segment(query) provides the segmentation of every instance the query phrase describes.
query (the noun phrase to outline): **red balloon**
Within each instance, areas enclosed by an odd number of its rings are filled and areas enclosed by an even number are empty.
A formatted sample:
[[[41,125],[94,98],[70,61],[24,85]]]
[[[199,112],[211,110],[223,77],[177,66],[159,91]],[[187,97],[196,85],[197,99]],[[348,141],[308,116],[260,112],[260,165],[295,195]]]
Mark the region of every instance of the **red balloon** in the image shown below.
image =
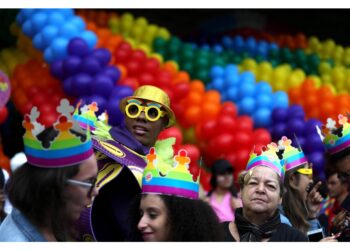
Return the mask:
[[[159,134],[158,139],[161,140],[171,137],[175,137],[176,139],[175,145],[181,145],[183,140],[183,136],[181,130],[179,128],[175,127],[171,127],[164,130]]]
[[[139,83],[142,85],[152,85],[154,84],[155,78],[151,73],[144,72],[137,78],[139,79]]]
[[[188,157],[190,157],[191,161],[191,163],[193,162],[197,162],[200,158],[200,153],[199,149],[195,145],[189,144],[185,144],[178,147],[181,149],[183,149],[187,151]]]
[[[246,131],[240,131],[235,133],[235,148],[240,149],[246,149],[250,150],[253,144],[253,138],[251,133]]]
[[[170,84],[172,80],[172,77],[170,73],[164,70],[160,70],[156,75],[156,83],[160,85],[161,86],[166,86]]]
[[[213,138],[216,132],[216,128],[217,122],[216,120],[206,120],[208,121],[204,121],[201,126],[201,135],[203,139],[208,139]]]
[[[19,107],[19,111],[22,112],[20,113],[24,115],[25,114],[29,114],[33,106],[33,103],[32,102],[28,102]]]
[[[51,126],[57,121],[58,115],[57,113],[52,113],[54,112],[49,113],[45,112],[41,112],[39,117],[38,120],[41,124],[43,124],[46,128]]]
[[[8,115],[8,110],[6,106],[5,106],[1,108],[0,109],[0,124],[2,124],[7,119]]]
[[[220,116],[216,128],[216,130],[219,134],[224,133],[228,133],[233,134],[235,131],[236,125],[236,121],[234,118],[227,116]]]
[[[248,116],[242,115],[244,116],[239,116],[236,121],[236,130],[239,131],[252,131],[253,129],[253,120]]]
[[[210,141],[208,146],[210,151],[211,152],[206,152],[209,154],[213,156],[220,157],[224,156],[226,154],[231,151],[231,150],[234,146],[236,142],[235,141],[235,137],[231,134],[227,133],[223,133],[218,136],[217,136]]]
[[[208,192],[209,190],[210,192],[210,185],[211,173],[206,172],[203,168],[202,171],[200,173],[200,184],[201,184],[203,189]]]
[[[143,63],[144,62],[146,58],[146,54],[143,50],[139,49],[137,49],[133,51],[131,55],[131,60],[139,63]]]
[[[130,53],[129,51],[123,50],[122,50],[119,49],[114,52],[115,63],[123,63],[127,61],[129,59]]]
[[[126,66],[127,70],[129,76],[135,76],[139,74],[140,73],[140,69],[141,65],[138,61],[130,60],[124,64]]]
[[[238,112],[237,108],[235,104],[231,102],[225,102],[223,103],[222,104],[221,110],[220,112],[220,116],[222,116],[226,115],[234,118],[237,117]]]
[[[244,149],[240,149],[236,151],[236,156],[234,165],[236,170],[235,173],[237,173],[245,169],[248,162],[250,151],[251,150]]]
[[[262,144],[266,145],[271,142],[271,136],[269,132],[265,129],[261,128],[257,129],[256,128],[253,132],[253,137],[254,143],[258,144]]]
[[[35,107],[36,105],[37,107],[45,103],[46,102],[46,98],[44,94],[40,93],[38,93],[31,98],[33,99],[31,99]]]
[[[131,87],[133,90],[137,90],[136,89],[139,85],[138,81],[136,81],[138,80],[132,77],[127,77],[123,79],[120,83],[120,85],[127,86]]]
[[[197,163],[195,162],[191,162],[189,168],[189,170],[193,177],[193,179],[192,177],[193,181],[197,181],[199,175],[201,170]]]
[[[186,98],[187,94],[188,94],[190,89],[190,85],[187,83],[179,83],[175,85],[173,91],[174,89],[174,100],[179,100],[183,98]]]
[[[142,66],[143,71],[146,72],[152,73],[152,74],[156,72],[160,67],[160,63],[157,59],[153,58],[147,58],[144,62]]]

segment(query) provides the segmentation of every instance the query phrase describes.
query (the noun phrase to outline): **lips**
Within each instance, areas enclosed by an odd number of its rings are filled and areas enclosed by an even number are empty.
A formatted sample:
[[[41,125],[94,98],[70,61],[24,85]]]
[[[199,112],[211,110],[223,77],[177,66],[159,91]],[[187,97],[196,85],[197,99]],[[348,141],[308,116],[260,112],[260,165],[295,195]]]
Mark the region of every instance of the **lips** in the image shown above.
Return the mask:
[[[262,198],[255,198],[251,200],[253,201],[262,202],[266,203],[266,200]]]
[[[144,136],[148,131],[148,130],[145,126],[139,125],[135,125],[131,128],[133,128],[134,134],[140,136]]]
[[[153,239],[153,235],[155,235],[151,232],[142,232],[142,237],[144,240],[145,241],[151,241]]]

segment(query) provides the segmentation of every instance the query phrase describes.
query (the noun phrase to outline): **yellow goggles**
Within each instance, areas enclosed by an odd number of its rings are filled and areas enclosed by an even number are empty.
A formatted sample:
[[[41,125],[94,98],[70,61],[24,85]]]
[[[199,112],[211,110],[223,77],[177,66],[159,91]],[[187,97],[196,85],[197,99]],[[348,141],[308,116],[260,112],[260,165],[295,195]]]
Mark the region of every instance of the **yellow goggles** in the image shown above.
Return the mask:
[[[161,105],[151,102],[153,103],[146,103],[147,106],[143,106],[139,100],[132,99],[128,101],[128,103],[125,108],[126,115],[130,118],[136,119],[135,118],[139,117],[142,111],[145,113],[146,119],[152,122],[159,120],[161,116],[162,117],[166,115],[166,112],[160,109]]]
[[[312,175],[313,173],[313,172],[312,168],[300,168],[302,169],[298,169],[297,172],[304,175]]]

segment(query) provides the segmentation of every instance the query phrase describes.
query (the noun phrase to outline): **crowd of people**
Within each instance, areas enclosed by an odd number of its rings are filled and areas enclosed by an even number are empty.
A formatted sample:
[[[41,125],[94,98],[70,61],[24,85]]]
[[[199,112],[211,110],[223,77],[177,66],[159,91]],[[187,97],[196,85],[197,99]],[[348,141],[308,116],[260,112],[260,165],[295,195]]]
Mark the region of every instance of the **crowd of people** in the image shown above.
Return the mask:
[[[104,121],[98,120],[93,123],[89,119],[96,109],[95,104],[73,107],[64,98],[57,109],[60,114],[56,123],[47,129],[37,122],[39,114],[35,107],[24,118],[23,125],[25,132],[23,139],[27,163],[15,170],[10,178],[5,171],[0,171],[0,242],[19,241],[23,242],[42,241],[245,241],[253,242],[270,241],[350,241],[350,235],[350,142],[350,125],[345,117],[340,115],[341,124],[338,128],[326,125],[319,137],[324,141],[327,157],[326,171],[327,177],[328,197],[324,197],[320,190],[322,183],[313,179],[313,169],[299,146],[294,147],[298,142],[284,136],[276,143],[272,142],[260,151],[254,149],[250,154],[246,169],[238,175],[238,187],[233,177],[235,169],[225,158],[215,161],[211,167],[211,190],[203,197],[199,196],[200,191],[199,176],[193,176],[189,168],[190,160],[185,149],[174,151],[175,138],[156,140],[161,131],[175,124],[175,115],[171,108],[169,96],[162,90],[153,86],[145,85],[136,89],[133,95],[125,98],[120,102],[120,110],[125,114],[125,121],[119,126],[111,127]],[[12,205],[12,212],[5,211],[5,201]]]

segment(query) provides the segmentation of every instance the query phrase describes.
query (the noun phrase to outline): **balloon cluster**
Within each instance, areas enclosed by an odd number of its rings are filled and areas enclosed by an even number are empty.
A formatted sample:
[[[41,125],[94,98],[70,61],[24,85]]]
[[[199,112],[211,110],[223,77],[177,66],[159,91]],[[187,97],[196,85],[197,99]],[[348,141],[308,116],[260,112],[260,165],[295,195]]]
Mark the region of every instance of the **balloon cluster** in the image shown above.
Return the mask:
[[[111,54],[108,49],[98,48],[90,50],[88,45],[82,38],[74,38],[70,40],[67,48],[68,54],[64,60],[56,60],[50,65],[52,75],[61,80],[63,84],[64,92],[71,97],[77,98],[85,103],[89,103],[96,102],[99,107],[98,115],[105,110],[108,112],[111,125],[115,125],[120,124],[124,116],[119,109],[119,101],[126,96],[132,95],[133,89],[129,87],[118,85],[121,74],[120,70],[116,67],[112,65],[109,65],[111,58]]]
[[[286,136],[292,138],[293,144],[296,148],[300,145],[304,152],[309,162],[313,163],[313,168],[315,175],[319,177],[320,179],[325,180],[324,166],[325,162],[324,155],[324,146],[317,131],[317,125],[320,129],[322,125],[321,121],[314,119],[305,120],[305,114],[303,108],[299,105],[292,105],[287,108],[278,108],[272,111],[272,121],[273,125],[270,129],[273,141],[278,141],[282,136]]]
[[[259,82],[255,85],[255,78],[254,74],[248,71],[239,74],[237,66],[233,65],[228,65],[224,68],[219,66],[215,66],[211,69],[210,73],[212,80],[208,85],[208,88],[218,90],[221,94],[223,101],[231,101],[237,104],[238,110],[240,115],[248,115],[253,118],[255,127],[263,127],[268,128],[271,124],[271,113],[274,109],[279,107],[284,108],[288,107],[288,95],[283,91],[272,92],[271,86],[266,82]]]
[[[109,22],[112,17],[118,17],[118,15],[113,11],[100,10],[88,9],[79,9],[75,11],[77,15],[80,16],[86,21],[94,22],[97,26],[102,27],[108,27]]]
[[[92,32],[86,30],[86,25],[82,18],[74,15],[74,11],[71,9],[22,9],[17,16],[17,24],[21,27],[24,34],[32,39],[33,46],[44,53],[44,58],[46,62],[51,63],[55,60],[64,59],[67,55],[67,46],[71,38],[79,37],[87,43],[90,50],[96,45],[97,39],[96,35]]]
[[[328,85],[323,85],[318,88],[312,79],[308,79],[303,82],[299,87],[292,88],[288,92],[291,102],[303,106],[307,117],[310,118],[316,118],[320,120],[325,123],[328,117],[336,119],[339,113],[347,113],[350,109],[350,95],[345,93],[343,94],[335,95],[332,86]]]
[[[44,62],[31,59],[24,64],[17,65],[11,78],[12,89],[12,100],[16,107],[20,112],[23,115],[30,112],[31,108],[34,106],[38,107],[40,113],[39,122],[46,126],[52,125],[56,120],[58,116],[56,109],[61,99],[65,97],[60,82],[51,76],[49,69]]]
[[[22,51],[14,48],[5,48],[7,49],[2,49],[0,52],[0,69],[5,73],[8,75],[11,75],[13,71],[17,64],[22,63],[29,59],[28,58],[26,54]]]
[[[332,85],[337,92],[341,92],[348,93],[350,92],[350,73],[348,69],[344,66],[342,66],[338,65],[333,67],[330,62],[322,62],[319,66],[318,70],[319,70],[322,84],[328,84],[332,83]]]

